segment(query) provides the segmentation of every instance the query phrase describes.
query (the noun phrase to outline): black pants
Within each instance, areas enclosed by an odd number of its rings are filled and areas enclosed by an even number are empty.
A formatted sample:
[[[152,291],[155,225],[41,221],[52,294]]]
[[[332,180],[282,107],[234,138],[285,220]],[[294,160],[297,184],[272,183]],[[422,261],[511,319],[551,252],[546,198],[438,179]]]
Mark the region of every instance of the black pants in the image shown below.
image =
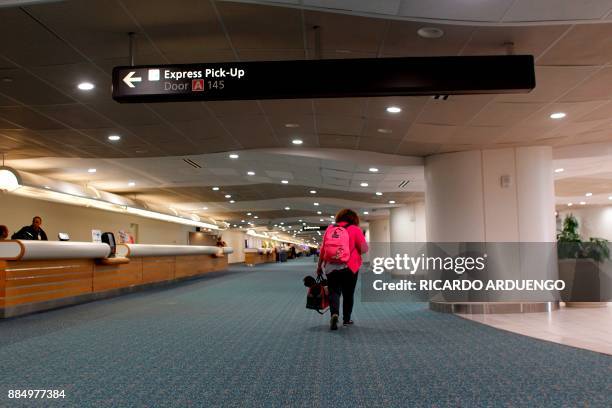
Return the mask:
[[[343,321],[350,321],[354,302],[354,293],[358,277],[358,273],[353,273],[350,269],[346,268],[345,269],[337,270],[327,274],[328,287],[329,291],[330,309],[331,314],[339,314],[340,298],[342,295],[343,299]]]

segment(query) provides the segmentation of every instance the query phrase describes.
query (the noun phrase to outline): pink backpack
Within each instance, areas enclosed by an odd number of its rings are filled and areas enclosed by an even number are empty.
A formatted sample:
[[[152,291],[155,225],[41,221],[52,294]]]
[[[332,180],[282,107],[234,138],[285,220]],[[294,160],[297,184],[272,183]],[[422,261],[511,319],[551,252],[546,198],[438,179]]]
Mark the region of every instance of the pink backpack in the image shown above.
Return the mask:
[[[344,227],[336,224],[332,224],[326,230],[323,241],[323,248],[324,256],[323,261],[331,263],[347,263],[350,257],[350,243],[348,230]]]

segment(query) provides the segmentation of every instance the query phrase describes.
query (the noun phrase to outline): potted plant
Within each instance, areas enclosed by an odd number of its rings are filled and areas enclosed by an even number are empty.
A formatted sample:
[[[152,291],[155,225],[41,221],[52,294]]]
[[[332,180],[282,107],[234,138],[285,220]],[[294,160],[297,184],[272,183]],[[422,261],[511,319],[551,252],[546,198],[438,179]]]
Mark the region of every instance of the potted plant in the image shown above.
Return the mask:
[[[600,267],[602,263],[610,259],[610,251],[607,240],[591,237],[588,242],[583,241],[578,231],[579,223],[573,215],[569,213],[563,221],[563,228],[557,236],[557,247],[559,263],[559,278],[565,282],[566,288],[561,293],[561,298],[568,307],[602,306],[607,304],[600,301]]]

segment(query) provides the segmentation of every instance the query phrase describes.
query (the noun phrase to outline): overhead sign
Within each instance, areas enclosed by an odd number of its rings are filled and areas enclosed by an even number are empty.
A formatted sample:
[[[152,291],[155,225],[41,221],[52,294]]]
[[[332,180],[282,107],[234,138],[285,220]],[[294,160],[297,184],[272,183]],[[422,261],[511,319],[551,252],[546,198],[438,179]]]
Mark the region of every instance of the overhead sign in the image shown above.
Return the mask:
[[[528,55],[505,56],[423,57],[282,61],[190,64],[185,65],[129,66],[113,68],[113,98],[119,102],[151,102],[213,100],[229,100],[364,97],[416,95],[440,95],[527,92],[535,87],[534,58]]]

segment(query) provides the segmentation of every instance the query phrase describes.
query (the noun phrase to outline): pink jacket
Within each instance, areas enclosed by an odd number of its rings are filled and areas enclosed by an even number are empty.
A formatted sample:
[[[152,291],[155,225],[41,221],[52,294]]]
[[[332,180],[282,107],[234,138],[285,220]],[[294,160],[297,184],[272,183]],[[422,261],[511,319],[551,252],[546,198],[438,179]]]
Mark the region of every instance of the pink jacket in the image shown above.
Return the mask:
[[[362,264],[362,259],[361,255],[368,252],[369,249],[363,233],[359,227],[354,225],[351,225],[346,228],[349,235],[350,257],[347,263],[347,267],[354,273],[357,273]],[[324,246],[322,243],[320,251],[320,257],[324,259]],[[337,225],[346,225],[346,223],[342,222]]]

